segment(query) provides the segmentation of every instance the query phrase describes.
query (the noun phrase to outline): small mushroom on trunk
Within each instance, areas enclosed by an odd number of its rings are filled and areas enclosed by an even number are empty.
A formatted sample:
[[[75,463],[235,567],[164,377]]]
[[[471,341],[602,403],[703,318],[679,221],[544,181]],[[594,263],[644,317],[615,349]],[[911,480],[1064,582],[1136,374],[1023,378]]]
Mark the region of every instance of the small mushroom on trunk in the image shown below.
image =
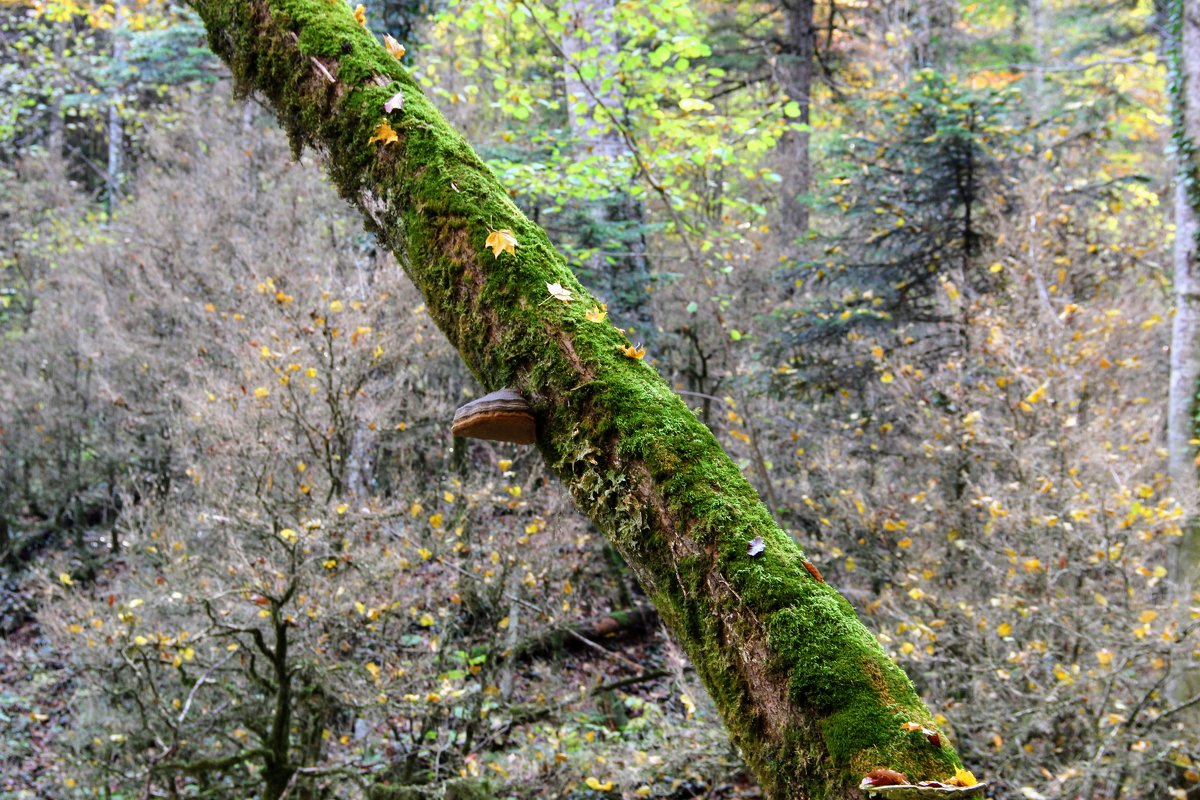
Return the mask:
[[[504,441],[519,444],[533,444],[536,440],[536,425],[532,411],[523,397],[514,390],[505,388],[476,399],[458,408],[455,413],[452,426],[452,434],[457,437]]]

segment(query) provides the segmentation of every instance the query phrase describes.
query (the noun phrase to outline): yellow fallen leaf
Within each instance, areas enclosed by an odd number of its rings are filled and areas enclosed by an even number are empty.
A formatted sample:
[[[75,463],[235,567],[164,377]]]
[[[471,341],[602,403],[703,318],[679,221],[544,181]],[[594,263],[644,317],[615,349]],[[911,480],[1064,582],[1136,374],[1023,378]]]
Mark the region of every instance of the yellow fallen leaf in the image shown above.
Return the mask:
[[[954,776],[945,782],[951,786],[967,787],[976,785],[978,781],[970,771],[960,768],[956,768]]]
[[[594,791],[598,791],[607,792],[612,790],[613,784],[610,780],[603,783],[593,776],[589,776],[585,781],[587,786]]]
[[[383,34],[383,46],[388,48],[388,52],[400,59],[404,58],[404,53],[408,52],[401,43],[393,39],[390,34]]]
[[[400,59],[406,54],[406,47],[400,43],[390,35],[384,34],[384,44],[389,53],[397,59]]]
[[[485,246],[492,248],[494,256],[498,258],[501,252],[507,252],[515,256],[515,249],[519,244],[512,230],[506,229],[492,230],[485,241]]]
[[[354,16],[359,25],[366,28],[366,23],[365,6],[361,4],[354,9]]]
[[[622,346],[621,350],[624,355],[630,358],[637,360],[643,359],[645,355],[645,349],[640,345],[630,345]]]
[[[368,140],[368,143],[380,142],[385,145],[398,142],[398,135],[386,120],[385,120],[376,127],[375,135]]]
[[[586,312],[585,313],[585,317],[588,321],[597,323],[601,322],[605,319],[607,307],[606,304],[601,304]]]

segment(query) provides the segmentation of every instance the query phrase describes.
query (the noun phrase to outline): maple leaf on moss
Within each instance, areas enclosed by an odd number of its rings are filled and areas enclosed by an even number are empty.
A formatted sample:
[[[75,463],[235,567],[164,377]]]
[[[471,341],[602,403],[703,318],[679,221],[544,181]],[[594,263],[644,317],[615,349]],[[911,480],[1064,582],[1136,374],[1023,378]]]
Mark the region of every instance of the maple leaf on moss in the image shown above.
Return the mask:
[[[390,54],[399,60],[406,54],[406,47],[400,43],[390,35],[384,34],[384,43],[386,48]]]
[[[558,283],[546,283],[547,289],[552,297],[564,303],[569,304],[573,299],[573,295],[571,291],[562,286]]]
[[[622,346],[621,350],[624,355],[632,359],[639,360],[644,358],[645,354],[645,350],[640,343],[637,345],[630,345]]]
[[[485,246],[489,247],[493,250],[494,257],[499,257],[500,253],[506,251],[515,257],[515,247],[519,246],[514,233],[510,229],[491,230],[485,242]]]
[[[607,308],[606,304],[603,303],[584,313],[585,319],[591,322],[599,323],[605,320]]]
[[[385,120],[379,124],[375,130],[375,135],[369,139],[369,143],[380,142],[385,145],[398,142],[398,136],[395,130],[390,126],[389,122]]]

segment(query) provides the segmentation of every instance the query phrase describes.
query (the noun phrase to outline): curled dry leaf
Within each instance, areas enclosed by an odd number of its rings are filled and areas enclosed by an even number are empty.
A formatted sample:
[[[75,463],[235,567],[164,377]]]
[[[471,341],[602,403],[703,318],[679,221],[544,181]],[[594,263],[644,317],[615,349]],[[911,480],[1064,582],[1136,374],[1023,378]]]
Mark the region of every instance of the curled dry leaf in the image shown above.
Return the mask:
[[[494,257],[498,258],[501,252],[507,252],[515,256],[515,248],[519,245],[513,231],[505,229],[491,231],[485,241],[485,245],[493,250]]]
[[[860,787],[875,787],[901,785],[909,785],[908,777],[897,771],[885,768],[878,768],[869,772],[861,781]]]
[[[387,114],[403,108],[404,100],[403,92],[397,92],[385,102],[384,109]]]
[[[622,346],[621,350],[624,355],[630,358],[637,360],[643,359],[645,355],[645,350],[640,343],[637,345],[630,345]]]
[[[749,542],[747,554],[752,557],[760,555],[765,549],[765,542],[761,536],[756,536]]]
[[[384,39],[384,44],[389,53],[397,59],[400,59],[406,54],[406,47],[400,43],[390,35],[385,34]]]
[[[365,5],[359,4],[354,11],[354,16],[359,25],[365,28],[366,26],[366,22]]]

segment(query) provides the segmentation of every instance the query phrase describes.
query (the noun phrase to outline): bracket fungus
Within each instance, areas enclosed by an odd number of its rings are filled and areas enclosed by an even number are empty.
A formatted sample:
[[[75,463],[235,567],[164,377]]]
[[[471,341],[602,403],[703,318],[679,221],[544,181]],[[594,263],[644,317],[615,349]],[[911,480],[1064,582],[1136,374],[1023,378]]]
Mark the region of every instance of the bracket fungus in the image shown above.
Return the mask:
[[[933,800],[937,798],[944,800],[960,800],[981,795],[988,785],[988,782],[979,782],[972,785],[962,786],[936,781],[925,781],[915,784],[909,784],[902,774],[886,769],[877,769],[865,776],[858,789],[869,797],[882,798],[886,800]],[[901,779],[905,782],[896,782]]]
[[[536,441],[536,425],[532,410],[522,396],[514,390],[506,388],[491,393],[467,403],[456,410],[452,425],[452,432],[455,437],[484,439],[530,445]]]

